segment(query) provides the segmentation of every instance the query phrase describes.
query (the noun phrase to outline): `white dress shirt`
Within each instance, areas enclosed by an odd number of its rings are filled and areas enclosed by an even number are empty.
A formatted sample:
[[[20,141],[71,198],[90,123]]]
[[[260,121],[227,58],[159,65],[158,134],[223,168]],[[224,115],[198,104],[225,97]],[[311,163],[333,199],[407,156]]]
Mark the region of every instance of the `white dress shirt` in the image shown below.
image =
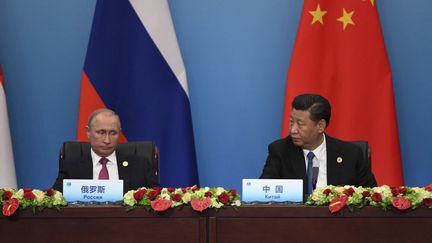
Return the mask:
[[[311,152],[313,152],[315,156],[313,159],[313,164],[314,166],[318,165],[319,169],[317,181],[316,188],[322,187],[327,185],[327,161],[326,142],[326,138],[324,134],[323,135],[323,141],[316,149]],[[304,149],[303,149],[306,167],[306,172],[308,169],[308,161],[307,154],[312,151]]]
[[[115,150],[112,154],[105,158],[107,158],[108,159],[107,166],[109,177],[110,180],[119,180],[119,176],[117,162]],[[91,148],[91,154],[93,166],[93,179],[97,179],[99,178],[99,174],[102,168],[102,164],[100,163],[99,162],[102,157],[98,156]]]

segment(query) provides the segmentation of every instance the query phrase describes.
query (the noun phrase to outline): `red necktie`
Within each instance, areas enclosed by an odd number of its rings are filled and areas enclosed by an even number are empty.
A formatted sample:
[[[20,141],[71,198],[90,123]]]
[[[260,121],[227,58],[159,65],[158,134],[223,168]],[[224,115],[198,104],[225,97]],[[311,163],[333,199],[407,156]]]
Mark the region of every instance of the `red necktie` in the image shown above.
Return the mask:
[[[103,157],[102,157],[99,162],[100,164],[101,162],[102,168],[100,171],[98,180],[99,179],[102,180],[108,180],[109,178],[108,170],[106,165],[109,160],[107,158]]]

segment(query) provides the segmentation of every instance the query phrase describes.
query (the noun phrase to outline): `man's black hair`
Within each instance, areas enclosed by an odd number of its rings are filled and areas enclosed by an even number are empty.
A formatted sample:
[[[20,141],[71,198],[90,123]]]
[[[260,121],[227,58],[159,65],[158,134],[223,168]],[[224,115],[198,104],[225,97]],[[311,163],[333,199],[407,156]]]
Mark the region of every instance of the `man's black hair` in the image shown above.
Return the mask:
[[[295,110],[309,111],[311,120],[317,122],[323,119],[326,121],[326,127],[328,127],[330,121],[331,113],[331,107],[329,101],[325,98],[320,95],[316,94],[303,94],[296,96],[292,102],[292,108],[297,109]]]

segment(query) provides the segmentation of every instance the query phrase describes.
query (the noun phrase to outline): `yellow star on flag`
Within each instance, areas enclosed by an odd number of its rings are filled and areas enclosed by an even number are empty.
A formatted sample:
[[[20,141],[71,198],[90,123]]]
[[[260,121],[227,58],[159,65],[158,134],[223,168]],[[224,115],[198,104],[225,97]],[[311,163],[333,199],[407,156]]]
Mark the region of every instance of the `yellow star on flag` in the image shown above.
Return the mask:
[[[345,30],[348,24],[350,24],[355,25],[355,24],[352,19],[352,15],[354,14],[354,10],[350,12],[347,13],[345,9],[343,7],[343,16],[342,16],[339,18],[337,20],[343,23],[343,29]]]
[[[318,3],[316,10],[314,11],[309,11],[309,12],[313,17],[313,19],[311,24],[313,24],[318,21],[319,22],[322,24],[323,24],[323,17],[327,12],[328,11],[323,11],[320,9],[320,5]]]
[[[372,6],[374,6],[374,1],[376,0],[369,0]],[[366,1],[368,0],[363,0],[363,2]]]

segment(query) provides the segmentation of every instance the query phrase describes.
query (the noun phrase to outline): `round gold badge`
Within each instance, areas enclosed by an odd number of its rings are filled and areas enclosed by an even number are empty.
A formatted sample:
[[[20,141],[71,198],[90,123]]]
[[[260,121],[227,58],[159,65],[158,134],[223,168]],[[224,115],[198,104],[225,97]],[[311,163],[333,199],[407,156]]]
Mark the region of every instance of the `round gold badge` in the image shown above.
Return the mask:
[[[336,159],[337,163],[342,163],[343,161],[342,157],[337,157],[337,161]]]
[[[123,167],[127,167],[128,165],[128,161],[123,161],[122,163]]]

